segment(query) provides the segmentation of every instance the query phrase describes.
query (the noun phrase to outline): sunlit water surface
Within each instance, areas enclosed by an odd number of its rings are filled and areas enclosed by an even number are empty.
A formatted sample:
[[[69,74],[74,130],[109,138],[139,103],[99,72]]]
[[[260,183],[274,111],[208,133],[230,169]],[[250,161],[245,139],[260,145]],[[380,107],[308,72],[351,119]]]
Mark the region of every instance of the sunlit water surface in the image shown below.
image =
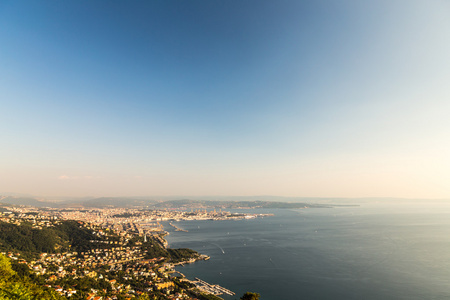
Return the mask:
[[[176,268],[190,279],[198,277],[210,283],[218,284],[235,292],[236,296],[222,296],[226,299],[238,299],[246,291],[259,292],[262,300],[299,299],[450,299],[450,206],[443,204],[366,204],[354,207],[289,210],[256,210],[243,212],[274,213],[273,217],[233,221],[179,221],[176,225],[190,232],[176,232],[169,226],[164,227],[171,233],[167,238],[171,248],[190,248],[212,257],[208,260]]]

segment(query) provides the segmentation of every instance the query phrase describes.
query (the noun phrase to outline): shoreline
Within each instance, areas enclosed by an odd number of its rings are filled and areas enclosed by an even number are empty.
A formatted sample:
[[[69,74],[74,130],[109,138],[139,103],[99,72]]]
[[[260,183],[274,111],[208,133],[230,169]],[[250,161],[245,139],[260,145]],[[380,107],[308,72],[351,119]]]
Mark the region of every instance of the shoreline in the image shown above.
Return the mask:
[[[192,264],[198,261],[206,261],[210,259],[210,256],[204,254],[200,254],[200,253],[196,251],[199,255],[198,257],[183,261],[175,263],[172,263],[173,267],[173,271],[170,273],[177,273],[181,276],[180,280],[189,282],[189,283],[194,285],[197,289],[203,293],[210,294],[222,299],[219,295],[228,294],[226,295],[233,296],[237,294],[228,289],[217,284],[212,284],[205,281],[197,277],[193,280],[188,279],[181,271],[175,269],[175,266],[180,266],[180,265],[184,267],[185,264]],[[169,225],[173,227],[176,231],[189,232],[186,230],[182,230],[175,226],[169,221]],[[165,231],[165,233],[164,238],[162,238],[165,242],[166,246],[169,247],[169,244],[165,237],[171,233]]]

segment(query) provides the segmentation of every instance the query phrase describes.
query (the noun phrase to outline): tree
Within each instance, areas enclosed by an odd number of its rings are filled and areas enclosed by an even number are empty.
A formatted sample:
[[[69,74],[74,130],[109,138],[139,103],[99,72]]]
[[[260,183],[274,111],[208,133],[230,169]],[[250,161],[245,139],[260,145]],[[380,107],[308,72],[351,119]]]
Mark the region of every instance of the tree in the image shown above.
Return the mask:
[[[259,300],[260,294],[258,293],[247,292],[239,299],[244,300]]]
[[[63,299],[57,294],[49,290],[46,290],[30,281],[30,278],[26,276],[22,278],[12,269],[11,265],[11,261],[7,257],[0,253],[0,300],[50,300]],[[26,275],[25,273],[22,275]]]
[[[15,273],[12,269],[10,260],[5,256],[2,254],[0,254],[0,280],[7,280],[14,275],[15,275]]]

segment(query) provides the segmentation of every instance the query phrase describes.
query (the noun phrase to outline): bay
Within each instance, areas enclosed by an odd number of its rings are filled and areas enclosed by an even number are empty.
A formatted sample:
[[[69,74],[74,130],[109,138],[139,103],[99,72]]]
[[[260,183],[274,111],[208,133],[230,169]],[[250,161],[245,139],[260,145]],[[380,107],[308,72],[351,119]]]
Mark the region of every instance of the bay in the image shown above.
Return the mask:
[[[238,212],[263,213],[273,213],[274,216],[247,220],[207,221],[180,221],[175,224],[189,232],[176,232],[169,226],[164,226],[170,233],[167,239],[171,248],[191,248],[212,258],[208,260],[176,268],[190,279],[199,278],[213,284],[218,284],[235,292],[236,296],[222,296],[225,300],[238,299],[245,291],[259,292],[262,300],[299,299],[450,299],[450,206],[445,203],[422,204],[366,204],[350,207],[292,210],[255,210]]]

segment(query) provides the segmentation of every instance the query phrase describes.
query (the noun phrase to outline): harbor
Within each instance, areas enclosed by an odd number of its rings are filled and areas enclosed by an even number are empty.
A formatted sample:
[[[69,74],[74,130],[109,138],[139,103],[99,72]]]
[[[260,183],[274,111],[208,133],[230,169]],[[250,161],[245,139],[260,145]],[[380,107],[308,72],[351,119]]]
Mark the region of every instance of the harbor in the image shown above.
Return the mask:
[[[196,277],[195,276],[196,281],[191,281],[191,283],[195,284],[197,288],[207,293],[218,295],[226,294],[231,296],[235,295],[235,293],[219,285],[213,285],[206,282]]]

